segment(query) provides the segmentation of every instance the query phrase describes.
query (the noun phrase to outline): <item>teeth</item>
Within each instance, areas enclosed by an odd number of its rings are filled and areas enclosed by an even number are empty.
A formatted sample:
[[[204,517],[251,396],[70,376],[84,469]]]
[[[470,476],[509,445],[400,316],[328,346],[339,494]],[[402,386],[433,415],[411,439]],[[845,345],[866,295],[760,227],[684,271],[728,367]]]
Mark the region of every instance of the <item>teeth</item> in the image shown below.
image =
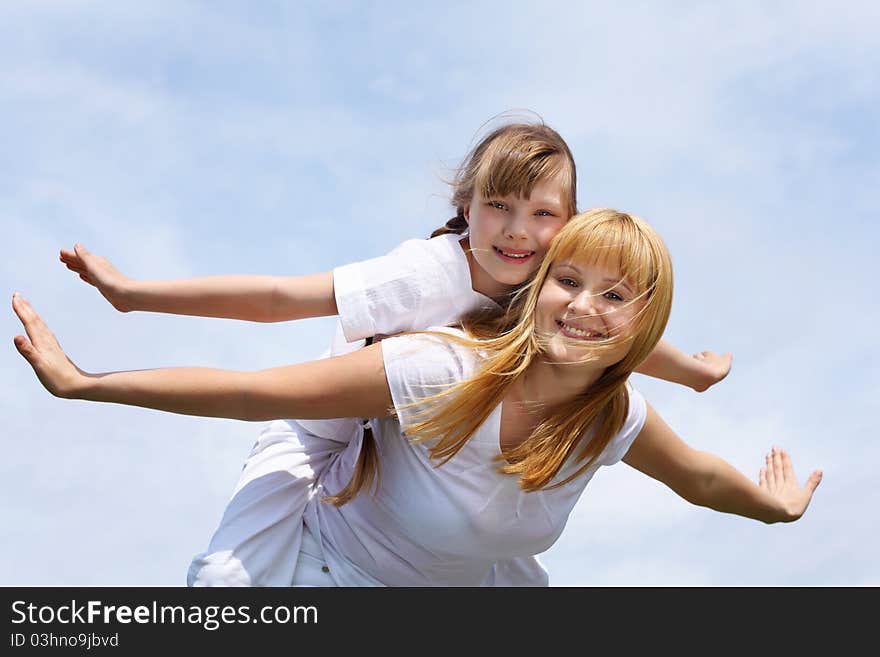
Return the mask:
[[[601,333],[582,329],[560,322],[560,325],[568,332],[572,333],[572,334],[582,338],[600,338],[604,336]]]
[[[525,258],[531,255],[531,253],[520,253],[516,254],[507,252],[501,249],[497,249],[499,252],[508,257],[520,259]]]

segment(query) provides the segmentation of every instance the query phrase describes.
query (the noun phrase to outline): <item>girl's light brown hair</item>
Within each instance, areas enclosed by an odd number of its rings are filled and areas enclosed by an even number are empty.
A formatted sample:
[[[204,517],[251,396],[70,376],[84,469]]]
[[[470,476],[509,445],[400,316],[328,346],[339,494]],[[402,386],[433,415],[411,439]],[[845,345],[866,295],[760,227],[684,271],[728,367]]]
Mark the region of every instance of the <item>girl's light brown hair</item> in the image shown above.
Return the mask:
[[[462,322],[468,338],[440,334],[444,337],[487,354],[478,373],[428,398],[412,404],[420,409],[412,423],[402,428],[412,441],[438,440],[429,450],[440,466],[455,455],[495,409],[515,381],[542,352],[544,340],[536,326],[537,298],[555,263],[575,260],[588,262],[611,257],[619,264],[622,277],[638,290],[641,305],[626,339],[631,345],[623,359],[607,368],[596,382],[571,401],[549,411],[527,439],[503,454],[500,473],[520,475],[520,486],[528,491],[561,486],[588,470],[623,425],[628,414],[627,379],[637,365],[656,347],[669,318],[673,289],[671,260],[664,243],[648,224],[637,217],[609,209],[595,209],[572,218],[555,237],[548,254],[532,281],[518,293],[507,312],[500,316],[473,319]],[[378,460],[363,458],[352,479],[363,486],[372,482]],[[567,478],[550,484],[569,457],[574,457],[581,466]],[[341,505],[357,494],[350,483],[345,492],[329,500]]]
[[[514,194],[528,198],[536,184],[552,179],[558,179],[562,189],[562,196],[567,218],[576,213],[576,168],[573,156],[567,144],[557,132],[542,122],[514,122],[496,128],[483,138],[468,154],[451,181],[452,189],[451,203],[456,209],[456,215],[431,234],[431,238],[448,233],[463,234],[469,227],[464,215],[465,208],[476,194],[486,197]],[[371,486],[376,481],[380,462],[371,430],[366,428],[354,476],[347,486],[337,495],[325,497],[326,501],[340,505],[350,500],[362,489]]]
[[[566,218],[576,214],[576,169],[573,157],[567,144],[556,131],[542,123],[513,123],[494,129],[472,149],[456,172],[451,184],[453,188],[451,203],[456,209],[456,215],[432,233],[431,237],[449,233],[462,234],[467,228],[464,210],[476,193],[486,198],[513,194],[528,198],[536,184],[556,178],[561,182]]]

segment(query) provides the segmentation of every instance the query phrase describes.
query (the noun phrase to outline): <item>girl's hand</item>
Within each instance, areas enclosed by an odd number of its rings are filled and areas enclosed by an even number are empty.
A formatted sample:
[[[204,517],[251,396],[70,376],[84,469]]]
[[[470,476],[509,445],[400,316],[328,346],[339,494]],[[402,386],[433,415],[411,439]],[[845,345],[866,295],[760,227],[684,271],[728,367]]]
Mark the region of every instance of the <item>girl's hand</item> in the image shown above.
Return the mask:
[[[85,381],[86,375],[64,353],[53,333],[25,299],[15,292],[12,299],[13,309],[23,324],[28,337],[19,334],[14,337],[14,343],[19,352],[33,368],[39,380],[49,392],[58,397],[67,398],[74,397]]]
[[[774,446],[766,458],[766,466],[760,470],[758,482],[759,486],[777,500],[780,506],[781,522],[790,522],[796,520],[802,516],[810,502],[813,494],[822,479],[822,470],[815,470],[808,479],[804,486],[800,487],[795,476],[790,456],[782,450]]]
[[[96,287],[105,298],[120,312],[127,312],[131,310],[127,292],[130,287],[131,280],[120,272],[104,257],[95,255],[88,251],[81,244],[74,244],[74,250],[61,249],[60,254],[60,260],[65,263],[68,269],[77,273],[82,280]]]
[[[703,392],[716,383],[724,379],[728,374],[731,368],[732,362],[732,354],[730,353],[719,355],[711,351],[703,351],[693,355],[693,358],[699,362],[700,376],[700,383],[693,388],[698,392]]]

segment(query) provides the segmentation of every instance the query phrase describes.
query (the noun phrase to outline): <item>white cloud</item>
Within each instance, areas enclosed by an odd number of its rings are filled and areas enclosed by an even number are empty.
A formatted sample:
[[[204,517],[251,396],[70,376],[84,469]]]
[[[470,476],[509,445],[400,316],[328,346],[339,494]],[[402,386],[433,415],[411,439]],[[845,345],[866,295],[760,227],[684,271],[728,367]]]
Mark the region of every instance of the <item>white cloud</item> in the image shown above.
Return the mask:
[[[800,477],[821,466],[827,475],[807,516],[793,526],[769,527],[691,507],[623,465],[596,477],[549,560],[554,584],[868,583],[879,580],[872,556],[880,546],[871,519],[875,454],[870,438],[880,385],[873,345],[878,307],[873,293],[877,125],[876,8],[875,4],[704,5],[601,7],[559,3],[537,13],[533,6],[470,5],[427,15],[422,7],[262,7],[262,13],[194,4],[10,3],[0,8],[0,34],[9,45],[0,68],[4,153],[0,154],[0,218],[12,241],[0,269],[7,293],[18,288],[42,311],[74,357],[95,370],[186,363],[253,369],[300,360],[320,351],[329,322],[271,326],[137,314],[121,316],[57,262],[57,249],[80,240],[134,276],[166,277],[238,272],[305,273],[386,251],[404,238],[424,235],[449,217],[444,188],[435,176],[465,153],[476,128],[509,107],[532,107],[569,140],[579,164],[581,204],[609,204],[640,213],[659,227],[676,258],[677,298],[668,336],[686,349],[733,349],[734,373],[717,388],[701,396],[660,383],[639,382],[653,404],[681,435],[754,476],[764,451],[775,441],[791,449]],[[190,555],[206,543],[257,426],[58,401],[43,393],[11,348],[0,353],[6,422],[3,499],[27,502],[4,505],[3,583],[180,583]],[[10,312],[1,322],[7,337],[21,331]]]

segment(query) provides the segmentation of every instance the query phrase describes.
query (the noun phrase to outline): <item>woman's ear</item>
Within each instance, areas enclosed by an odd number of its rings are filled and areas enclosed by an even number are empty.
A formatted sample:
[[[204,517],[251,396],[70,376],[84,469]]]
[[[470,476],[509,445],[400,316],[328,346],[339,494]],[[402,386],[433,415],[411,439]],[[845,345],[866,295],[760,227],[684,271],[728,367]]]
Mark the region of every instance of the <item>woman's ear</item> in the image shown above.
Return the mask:
[[[466,222],[469,224],[469,220],[470,204],[466,204],[463,208],[463,216]]]

